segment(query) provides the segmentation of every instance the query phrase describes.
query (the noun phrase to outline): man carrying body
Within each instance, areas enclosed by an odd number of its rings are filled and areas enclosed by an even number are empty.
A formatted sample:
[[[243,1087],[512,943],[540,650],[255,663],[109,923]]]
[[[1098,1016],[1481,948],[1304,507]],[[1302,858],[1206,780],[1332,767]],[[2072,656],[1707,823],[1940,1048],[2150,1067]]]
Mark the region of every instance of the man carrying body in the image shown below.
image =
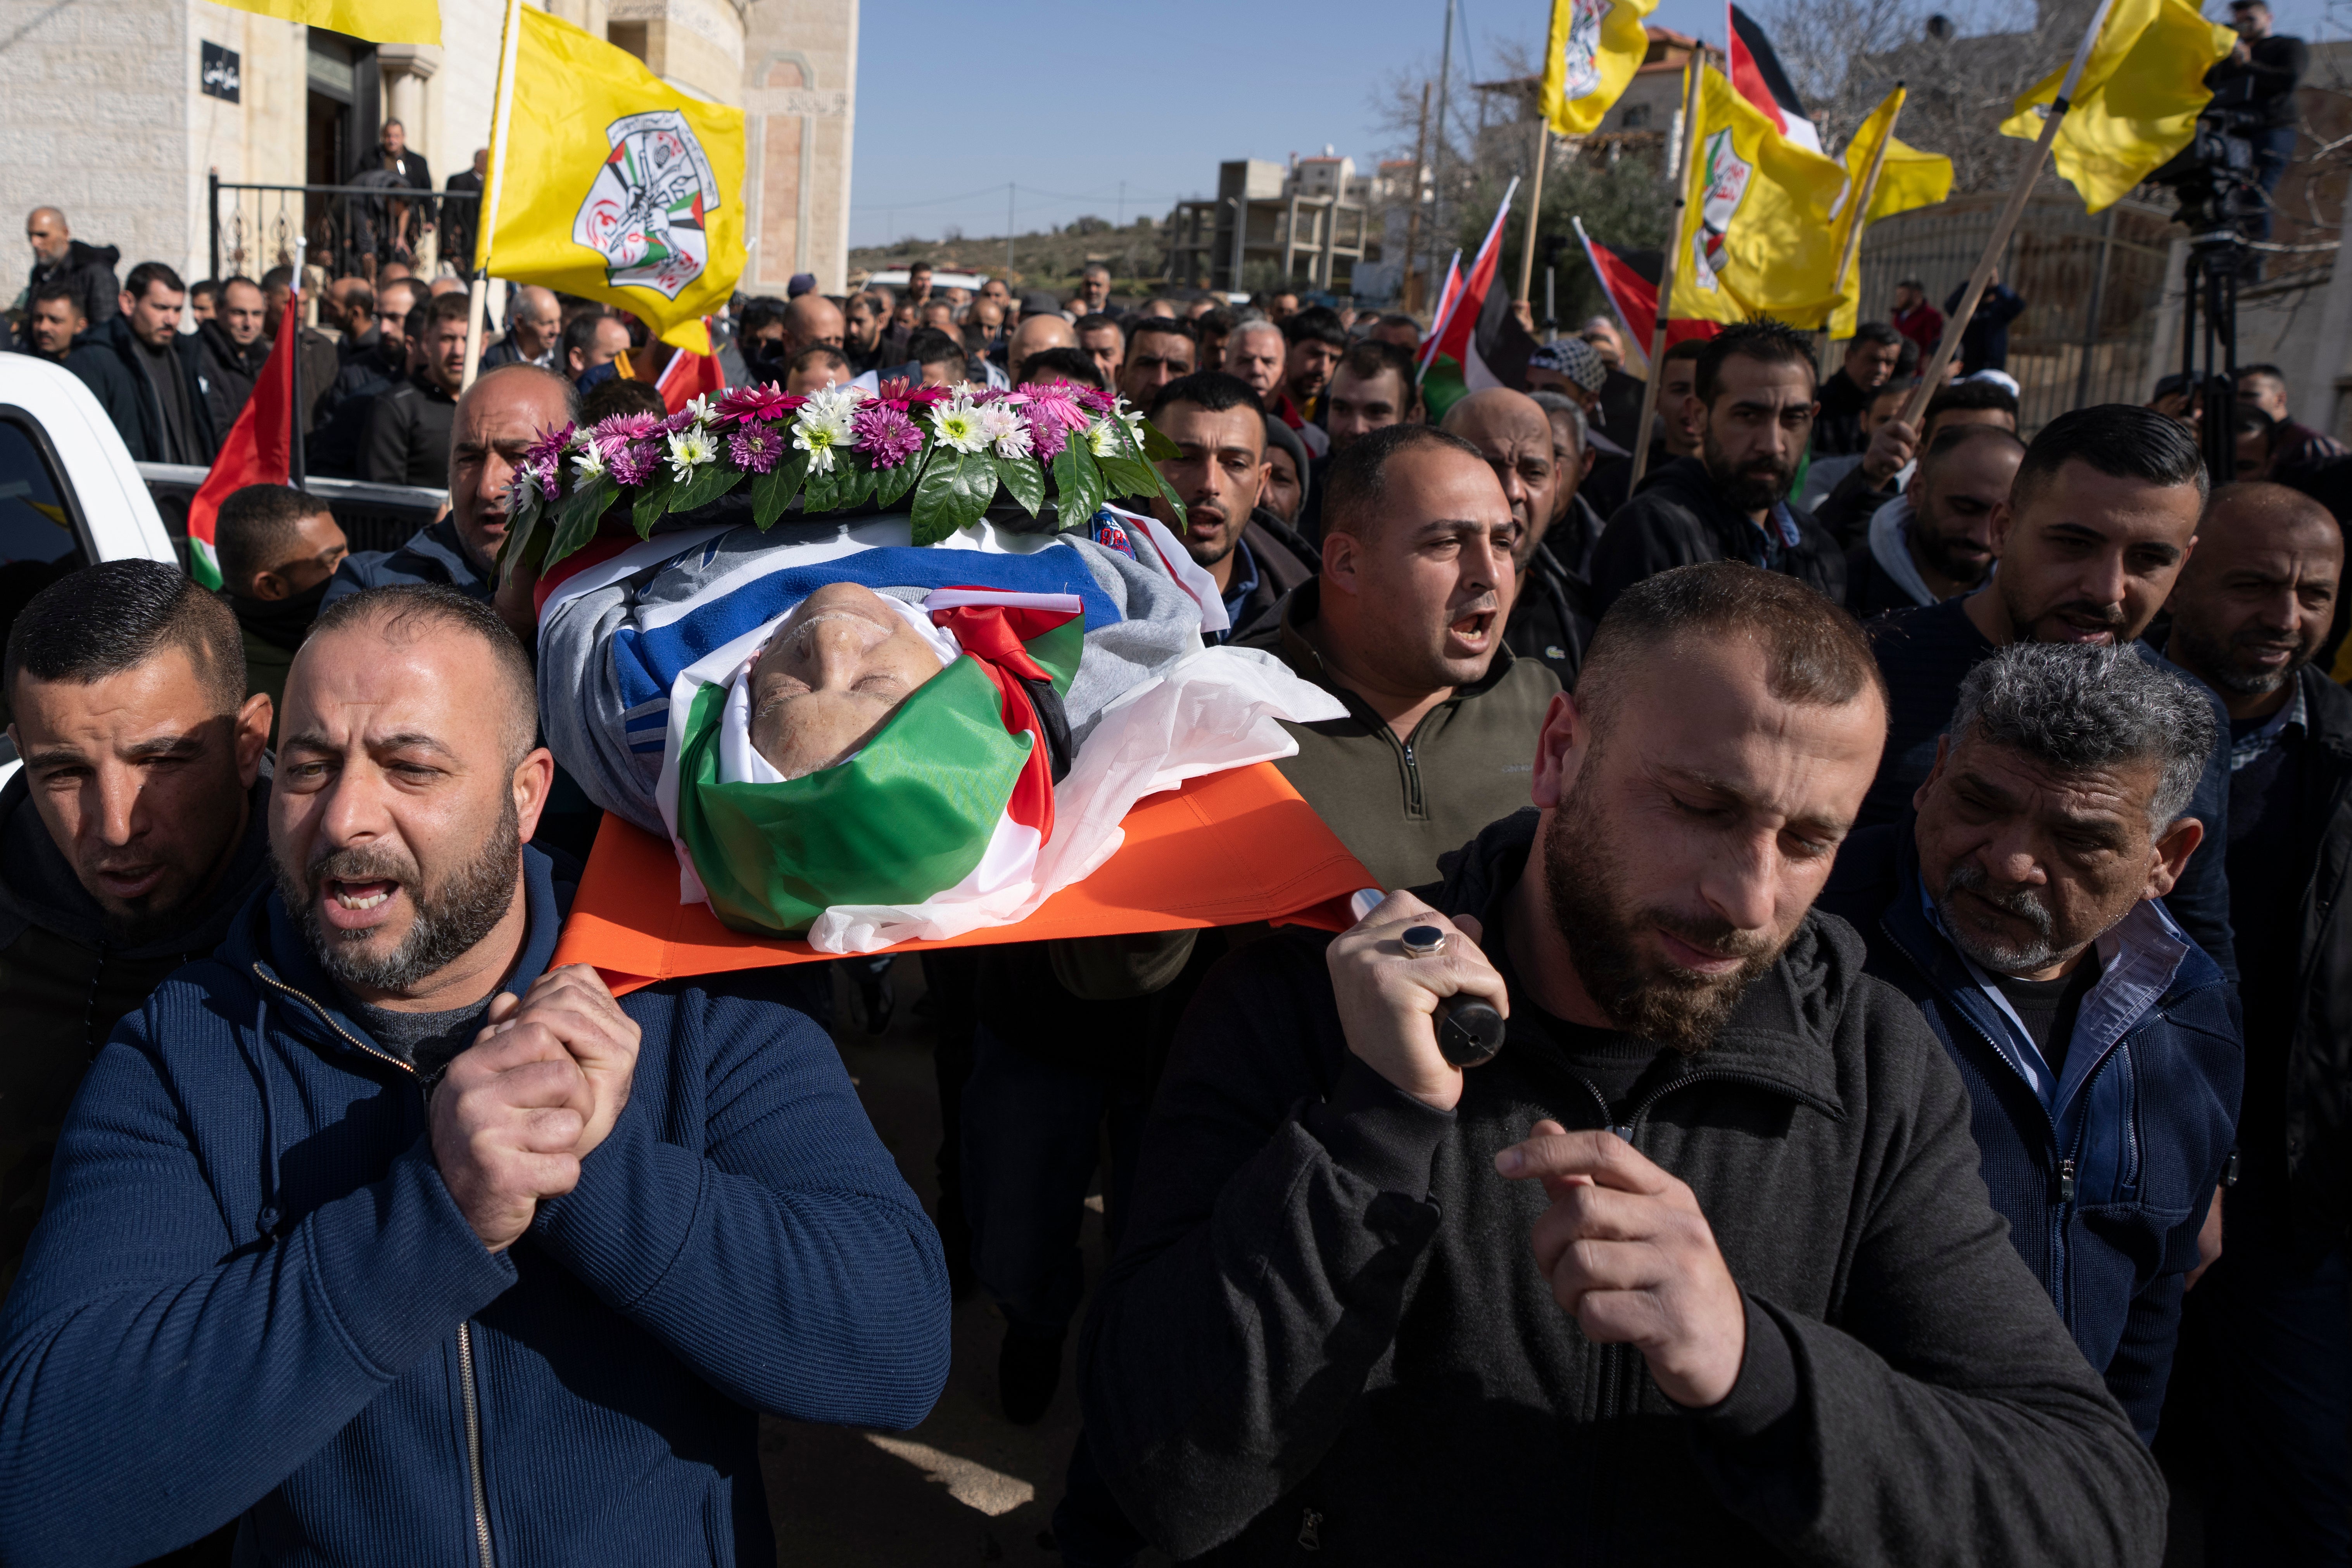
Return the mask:
[[[2161,904],[2200,841],[2202,827],[2182,813],[2213,745],[2216,727],[2204,692],[2186,678],[2116,647],[2011,643],[1971,670],[1912,822],[1864,830],[1847,841],[1822,904],[1864,934],[1868,971],[1914,1000],[1967,1085],[1984,1182],[2017,1249],[2144,1440],[2154,1439],[2179,1331],[2184,1277],[2199,1264],[2199,1233],[2232,1146],[2243,1068],[2232,997],[2218,966],[2182,933]]]
[[[505,537],[507,494],[514,468],[540,434],[572,421],[578,400],[563,379],[531,366],[509,366],[481,374],[457,405],[452,420],[446,481],[450,491],[450,514],[419,531],[396,551],[355,552],[342,562],[324,595],[327,603],[379,584],[415,582],[443,584],[486,602],[492,596],[491,565]]]
[[[222,501],[215,518],[215,544],[224,595],[239,624],[248,689],[268,697],[272,704],[270,743],[277,742],[276,720],[293,658],[322,606],[327,589],[349,551],[347,538],[324,500],[287,486],[262,484],[241,488]]]
[[[1265,471],[1265,410],[1254,393],[1232,376],[1210,371],[1169,383],[1150,410],[1153,425],[1179,447],[1179,455],[1155,465],[1184,504],[1181,521],[1164,496],[1150,497],[1150,510],[1181,537],[1187,552],[1214,579],[1231,623],[1228,631],[1209,636],[1213,642],[1232,641],[1271,615],[1286,595],[1315,575],[1317,563],[1302,555],[1297,534],[1260,510]]]
[[[2313,661],[2328,638],[2341,592],[2345,542],[2337,524],[2317,501],[2280,486],[2251,483],[2215,490],[2194,552],[2166,603],[2173,617],[2166,655],[2220,695],[2229,713],[2228,845],[2206,845],[2200,855],[2226,848],[2231,920],[2241,967],[2246,1079],[2236,1134],[2239,1181],[2223,1194],[2222,1256],[2189,1299],[2188,1311],[2214,1363],[2206,1535],[2243,1563],[2340,1563],[2352,1549],[2352,1319],[2346,1311],[2352,1216],[2345,1182],[2352,1130],[2342,1087],[2351,1079],[2352,931],[2341,914],[2340,878],[2352,832],[2352,698]]]
[[[2011,433],[1997,426],[1960,425],[1937,432],[1903,495],[1878,510],[1865,540],[1847,553],[1847,605],[1859,618],[1938,603],[1980,587],[1995,563],[1992,515],[2007,500],[2026,447]]]
[[[1127,1233],[1080,1345],[1092,1449],[1129,1517],[1172,1557],[1276,1563],[1307,1546],[1348,1562],[1907,1563],[1934,1558],[2137,1564],[2160,1553],[2166,1496],[2157,1471],[2008,1244],[1978,1182],[1962,1087],[1911,1007],[1858,974],[1863,947],[1842,924],[1807,915],[1875,762],[1885,710],[1866,648],[1841,608],[1775,575],[1727,562],[1673,573],[1631,589],[1596,637],[1576,698],[1556,697],[1535,746],[1534,803],[1480,833],[1420,897],[1399,892],[1339,939],[1283,932],[1231,958],[1194,999],[1156,1103]],[[1468,991],[1507,1013],[1502,1054],[1466,1075],[1440,1055],[1431,1016],[1443,998]]]
[[[0,1013],[9,1020],[9,1050],[0,1059],[0,1290],[5,1290],[46,1198],[50,1152],[80,1076],[121,1016],[138,1008],[164,976],[218,944],[236,909],[267,881],[267,698],[247,696],[235,623],[224,607],[173,565],[129,559],[83,568],[34,596],[11,627],[5,667],[11,742],[26,764],[0,790]]]
[[[1884,758],[1857,819],[1861,826],[1901,821],[1932,770],[1967,674],[1999,647],[2017,642],[2083,642],[2124,647],[2159,665],[2159,656],[2137,642],[2193,550],[2207,483],[2194,433],[2165,416],[2130,405],[2104,405],[2070,412],[2046,425],[2022,457],[2006,501],[1992,513],[1990,548],[2001,564],[1983,591],[1882,618],[1872,626],[1872,646],[1890,692],[1890,724]],[[2168,900],[2169,913],[2234,983],[2236,974],[2221,857],[2192,857]],[[2211,845],[2226,842],[2227,752],[2217,744],[2187,809]]]
[[[877,1139],[823,1030],[782,1005],[685,983],[614,998],[588,968],[549,969],[566,897],[531,840],[549,786],[527,658],[489,610],[446,588],[403,584],[343,601],[320,617],[291,675],[269,825],[277,889],[245,907],[219,956],[168,981],[100,1056],[60,1143],[52,1201],[0,1322],[7,1467],[0,1533],[35,1555],[141,1559],[240,1515],[243,1555],[290,1540],[338,1560],[363,1560],[394,1539],[410,1557],[655,1561],[690,1539],[697,1558],[746,1563],[774,1559],[756,1457],[756,1413],[903,1427],[923,1416],[945,1377],[948,1300],[936,1236]],[[79,1464],[55,1421],[92,1407],[121,1415]]]
[[[1844,559],[1832,540],[1810,515],[1788,500],[1816,408],[1809,338],[1776,321],[1762,320],[1733,326],[1708,341],[1696,363],[1696,388],[1706,415],[1701,456],[1673,463],[1612,517],[1592,563],[1595,613],[1603,615],[1618,595],[1643,578],[1676,565],[1719,559],[1738,560],[1791,575],[1837,603],[1844,595]]]
[[[1322,574],[1288,594],[1277,614],[1260,622],[1239,645],[1265,649],[1347,705],[1347,719],[1286,727],[1301,751],[1276,764],[1383,887],[1412,885],[1433,875],[1438,856],[1524,798],[1525,774],[1517,758],[1559,683],[1548,669],[1511,654],[1501,635],[1515,589],[1511,551],[1517,533],[1510,505],[1482,451],[1464,440],[1423,425],[1395,425],[1363,436],[1330,465],[1323,510]]]

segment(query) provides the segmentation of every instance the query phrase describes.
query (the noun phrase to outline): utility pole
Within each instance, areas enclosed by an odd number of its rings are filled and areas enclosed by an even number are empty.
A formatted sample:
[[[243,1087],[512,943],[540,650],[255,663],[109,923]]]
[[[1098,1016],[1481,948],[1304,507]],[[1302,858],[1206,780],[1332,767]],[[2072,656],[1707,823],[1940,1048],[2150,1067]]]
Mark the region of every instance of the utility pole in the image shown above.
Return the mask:
[[[1011,277],[1014,265],[1014,207],[1015,187],[1013,183],[1008,181],[1007,195],[1008,205],[1006,231],[1006,258],[1007,288],[1011,287]]]
[[[1457,0],[1447,0],[1438,88],[1437,137],[1433,166],[1433,208],[1431,223],[1433,248],[1423,278],[1433,275],[1435,247],[1442,244],[1444,171],[1452,37]]]
[[[1408,311],[1418,310],[1425,289],[1426,273],[1422,274],[1425,286],[1419,289],[1413,289],[1413,269],[1418,252],[1423,190],[1426,180],[1426,143],[1429,112],[1430,85],[1425,79],[1422,94],[1405,252],[1404,307]]]
[[[1119,181],[1116,228],[1123,229],[1124,191],[1125,180]]]

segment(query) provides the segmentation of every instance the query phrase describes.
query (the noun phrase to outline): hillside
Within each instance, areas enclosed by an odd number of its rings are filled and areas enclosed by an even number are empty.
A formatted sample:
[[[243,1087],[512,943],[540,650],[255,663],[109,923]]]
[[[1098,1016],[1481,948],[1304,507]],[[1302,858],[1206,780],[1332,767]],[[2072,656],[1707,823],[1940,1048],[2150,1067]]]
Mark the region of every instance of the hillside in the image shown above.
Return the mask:
[[[1115,291],[1127,295],[1148,293],[1159,286],[1165,266],[1160,221],[1146,215],[1119,229],[1101,218],[1081,217],[1058,229],[1025,233],[1013,237],[1013,289],[1072,289],[1086,265],[1097,261],[1111,268]],[[852,279],[927,259],[935,268],[971,271],[992,276],[1005,273],[1004,237],[972,237],[950,233],[942,239],[906,238],[889,246],[853,247],[848,254]]]

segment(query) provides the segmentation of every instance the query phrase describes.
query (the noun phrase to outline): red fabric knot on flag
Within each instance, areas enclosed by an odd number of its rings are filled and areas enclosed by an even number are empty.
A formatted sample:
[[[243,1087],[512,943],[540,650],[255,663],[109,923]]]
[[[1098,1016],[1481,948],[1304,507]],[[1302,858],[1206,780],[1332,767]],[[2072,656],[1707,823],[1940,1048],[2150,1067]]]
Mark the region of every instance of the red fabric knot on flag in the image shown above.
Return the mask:
[[[1001,719],[1008,733],[1030,735],[1031,747],[1004,808],[1012,821],[1035,829],[1042,842],[1052,838],[1055,817],[1051,756],[1045,731],[1024,680],[1051,681],[1052,676],[1029,653],[1024,643],[1070,620],[1069,612],[997,605],[965,605],[934,609],[930,614],[934,625],[952,633],[962,650],[983,665],[1000,692]]]

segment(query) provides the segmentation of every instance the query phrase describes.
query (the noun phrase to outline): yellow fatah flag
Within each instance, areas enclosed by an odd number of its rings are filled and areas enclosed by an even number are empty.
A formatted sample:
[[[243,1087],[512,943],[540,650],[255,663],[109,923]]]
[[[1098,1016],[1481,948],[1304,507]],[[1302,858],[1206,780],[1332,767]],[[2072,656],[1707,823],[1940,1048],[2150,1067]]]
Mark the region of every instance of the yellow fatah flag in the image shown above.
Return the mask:
[[[711,348],[701,318],[729,299],[746,262],[743,208],[745,132],[742,111],[689,98],[654,77],[636,58],[541,11],[524,7],[506,147],[492,151],[499,188],[487,265],[496,277],[604,300],[645,321],[664,342],[704,354]]]
[[[1554,0],[1542,87],[1541,107],[1553,130],[1563,136],[1591,133],[1620,98],[1646,55],[1648,38],[1643,20],[1655,6],[1659,0]]]
[[[438,0],[218,0],[223,5],[260,16],[326,28],[371,42],[440,45],[441,37]]]
[[[2082,195],[2090,212],[2097,213],[2119,199],[2189,142],[2197,116],[2212,97],[2201,79],[2238,41],[2231,28],[2207,21],[2184,0],[2114,0],[2052,149],[2056,168]],[[2046,106],[2054,100],[2066,73],[2063,67],[2016,100],[2012,115],[1999,127],[2003,134],[2031,141],[2041,136]]]
[[[1864,227],[1893,215],[1939,203],[1948,196],[1955,175],[1949,158],[1915,149],[1889,133],[1906,97],[1906,89],[1897,86],[1857,130],[1843,154],[1849,183],[1837,212],[1837,244],[1843,257],[1855,225]],[[1841,299],[1829,326],[1832,339],[1852,338],[1857,322],[1860,289],[1859,252],[1842,282]],[[1886,148],[1867,212],[1857,215],[1853,210],[1858,194],[1867,183],[1872,159],[1882,143]]]
[[[1834,161],[1791,142],[1720,73],[1708,66],[1702,81],[1695,150],[1685,178],[1685,203],[1671,305],[1672,316],[1734,322],[1765,313],[1801,328],[1821,325],[1836,303],[1838,247],[1831,213],[1845,186],[1845,171]]]

